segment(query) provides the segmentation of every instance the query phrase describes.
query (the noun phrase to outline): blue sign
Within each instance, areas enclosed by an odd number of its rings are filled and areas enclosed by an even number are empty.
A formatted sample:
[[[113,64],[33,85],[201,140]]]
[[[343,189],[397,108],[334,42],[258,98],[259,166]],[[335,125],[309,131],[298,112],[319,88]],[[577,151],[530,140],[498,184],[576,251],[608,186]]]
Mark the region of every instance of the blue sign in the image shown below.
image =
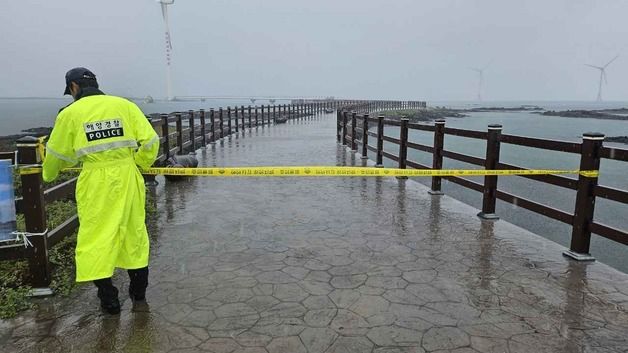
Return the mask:
[[[10,160],[0,160],[0,241],[14,239],[15,235],[11,234],[16,230],[16,216],[13,177],[13,168]]]

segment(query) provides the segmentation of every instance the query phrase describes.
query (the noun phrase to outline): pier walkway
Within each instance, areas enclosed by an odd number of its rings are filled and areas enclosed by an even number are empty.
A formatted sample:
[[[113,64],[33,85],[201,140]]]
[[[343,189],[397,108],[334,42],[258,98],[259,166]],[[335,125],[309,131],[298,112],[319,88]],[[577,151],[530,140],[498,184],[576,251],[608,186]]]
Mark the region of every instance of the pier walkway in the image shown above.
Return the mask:
[[[89,284],[70,298],[43,299],[39,308],[0,323],[0,352],[168,352],[263,353],[368,352],[383,353],[438,352],[628,352],[628,276],[600,263],[579,263],[562,258],[562,247],[504,221],[481,221],[476,215],[478,211],[446,196],[430,196],[425,188],[414,181],[391,178],[195,178],[174,183],[161,180],[156,192],[157,218],[151,235],[153,240],[150,284],[148,292],[149,308],[133,308],[126,296],[126,273],[119,272],[116,279],[124,304],[119,318],[100,314],[95,288]],[[323,116],[260,128],[229,137],[198,153],[201,164],[209,166],[324,165],[361,165],[364,161],[336,143],[336,115]]]

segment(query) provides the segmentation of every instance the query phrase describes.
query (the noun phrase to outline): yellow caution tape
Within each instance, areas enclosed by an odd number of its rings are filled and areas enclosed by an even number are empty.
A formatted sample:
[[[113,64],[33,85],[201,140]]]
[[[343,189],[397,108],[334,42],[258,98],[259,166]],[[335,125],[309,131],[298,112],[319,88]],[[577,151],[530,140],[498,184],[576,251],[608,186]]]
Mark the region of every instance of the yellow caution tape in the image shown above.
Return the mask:
[[[599,173],[596,169],[584,171],[578,170],[478,170],[449,169],[435,170],[361,167],[310,166],[287,166],[285,167],[227,167],[223,168],[215,167],[181,168],[166,167],[162,168],[151,168],[141,171],[144,175],[153,175],[188,176],[231,177],[330,177],[334,176],[347,177],[389,177],[396,176],[415,177],[438,176],[444,177],[451,176],[500,176],[523,175],[579,174],[588,177],[598,177]],[[27,167],[20,168],[20,174],[32,174],[41,173],[41,167]],[[82,168],[69,168],[64,171],[80,171]]]
[[[47,138],[49,136],[45,135],[38,138],[38,142],[37,146],[41,162],[42,160],[42,163],[45,159],[45,151],[46,151],[44,142]]]

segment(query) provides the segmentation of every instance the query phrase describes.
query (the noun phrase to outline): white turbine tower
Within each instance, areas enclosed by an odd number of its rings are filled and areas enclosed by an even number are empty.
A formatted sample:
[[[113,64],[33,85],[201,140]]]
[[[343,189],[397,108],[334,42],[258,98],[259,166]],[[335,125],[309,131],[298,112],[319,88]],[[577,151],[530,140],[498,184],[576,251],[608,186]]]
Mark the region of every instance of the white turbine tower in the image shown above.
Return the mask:
[[[166,57],[167,71],[167,99],[170,101],[174,99],[172,94],[171,71],[171,62],[172,48],[168,16],[168,6],[174,4],[174,0],[156,0],[161,6],[162,14],[164,22],[165,30]]]
[[[584,64],[587,66],[600,70],[600,74],[598,92],[597,99],[596,99],[598,102],[602,101],[602,81],[603,79],[606,84],[607,82],[607,78],[605,70],[609,65],[619,57],[619,54],[603,66],[596,66],[588,64]]]
[[[482,94],[481,96],[482,91],[483,81],[484,81],[483,76],[484,71],[487,69],[488,65],[488,64],[483,68],[469,68],[472,70],[477,72],[479,76],[478,87],[477,99],[478,101],[482,101]]]

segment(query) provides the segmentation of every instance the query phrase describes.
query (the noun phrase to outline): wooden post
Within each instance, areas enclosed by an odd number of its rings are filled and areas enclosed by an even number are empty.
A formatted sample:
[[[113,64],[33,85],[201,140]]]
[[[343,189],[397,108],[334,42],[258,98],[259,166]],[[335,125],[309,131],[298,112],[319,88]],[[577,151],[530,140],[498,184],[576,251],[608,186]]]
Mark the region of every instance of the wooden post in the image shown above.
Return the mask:
[[[399,157],[398,168],[402,169],[406,169],[407,154],[408,140],[408,125],[409,119],[403,115],[400,121],[400,136],[399,153]],[[402,176],[397,179],[408,179],[404,176]]]
[[[238,108],[236,105],[234,108],[235,132],[238,133],[239,131],[239,123],[238,112]]]
[[[363,127],[362,142],[362,154],[361,158],[364,159],[368,159],[368,136],[369,138],[368,131],[368,122],[369,116],[368,114],[364,114],[362,118],[363,120],[362,129]]]
[[[170,158],[170,135],[168,119],[170,117],[166,114],[161,114],[162,124],[161,129],[162,127],[162,135],[165,139],[163,144],[161,145],[162,149],[164,155],[166,160]]]
[[[378,116],[377,142],[377,148],[376,167],[384,168],[383,167],[383,147],[384,125],[384,116]]]
[[[273,105],[273,123],[276,123],[276,110],[277,106],[275,105]]]
[[[51,277],[47,243],[47,223],[45,209],[42,174],[38,173],[21,175],[22,193],[24,208],[25,231],[29,233],[44,233],[40,235],[30,235],[28,238],[32,245],[27,248],[26,253],[30,274],[30,283],[33,288],[32,294],[36,296],[47,295],[53,294],[49,287],[51,281]],[[18,152],[18,163],[28,165],[38,164],[41,163],[41,157],[38,153],[38,141],[37,137],[27,136],[16,141]]]
[[[336,111],[337,115],[337,142],[340,143],[342,142],[341,137],[342,139],[342,123],[341,116],[342,114],[340,110],[338,110]]]
[[[249,130],[252,126],[252,109],[250,105],[248,107],[248,124]]]
[[[216,139],[215,122],[215,112],[213,108],[211,109],[210,110],[210,127],[211,137],[210,142],[211,144],[215,144]]]
[[[202,139],[202,148],[205,149],[207,144],[206,133],[206,126],[205,115],[205,111],[204,109],[200,109],[200,124]]]
[[[224,137],[224,122],[223,109],[221,106],[219,109],[219,127],[220,131],[219,135],[220,139],[223,139]]]
[[[347,132],[348,126],[347,128],[348,123],[347,112],[345,111],[342,112],[343,116],[343,124],[342,129],[343,127],[342,134],[342,143],[345,147],[347,144]]]
[[[483,200],[482,211],[477,215],[481,218],[487,220],[496,220],[500,218],[495,214],[496,206],[496,196],[498,177],[496,176],[485,176],[484,179]],[[485,170],[492,170],[497,169],[499,163],[500,145],[500,139],[502,126],[497,124],[488,125],[488,132],[485,165]]]
[[[195,112],[193,110],[189,110],[188,115],[188,125],[190,130],[189,132],[189,136],[191,143],[191,152],[195,154],[196,154],[195,133],[195,125],[194,116]]]
[[[241,108],[242,118],[241,116],[242,126],[242,130],[244,133],[245,129],[245,108],[242,104]]]
[[[443,160],[444,138],[445,120],[439,119],[435,121],[434,143],[433,146],[434,150],[433,153],[433,157],[432,170],[438,170],[442,169],[443,165]],[[443,194],[441,190],[442,182],[442,177],[437,176],[433,176],[431,183],[431,188],[428,192],[433,195],[441,195]]]
[[[259,124],[258,117],[258,107],[256,106],[254,107],[255,121],[255,125],[257,128]]]
[[[576,198],[570,250],[563,253],[566,256],[579,261],[589,261],[596,260],[589,253],[591,233],[590,227],[593,221],[594,216],[595,200],[594,190],[598,183],[598,177],[590,177],[579,174],[578,181],[578,186]],[[584,133],[581,148],[580,170],[599,170],[600,162],[600,151],[602,147],[604,139],[604,134],[598,133]]]
[[[263,127],[265,123],[264,116],[264,111],[265,106],[263,105],[261,105],[261,117],[262,127]]]
[[[357,112],[353,111],[351,117],[351,151],[353,152],[357,152],[356,132],[356,127],[357,123],[356,118],[356,113]]]
[[[231,113],[231,109],[228,105],[227,110],[227,119],[228,131],[228,135],[230,135],[233,133],[232,128]]]
[[[183,139],[182,118],[182,114],[180,113],[176,113],[176,122],[177,140],[178,154],[184,154],[183,145]]]

